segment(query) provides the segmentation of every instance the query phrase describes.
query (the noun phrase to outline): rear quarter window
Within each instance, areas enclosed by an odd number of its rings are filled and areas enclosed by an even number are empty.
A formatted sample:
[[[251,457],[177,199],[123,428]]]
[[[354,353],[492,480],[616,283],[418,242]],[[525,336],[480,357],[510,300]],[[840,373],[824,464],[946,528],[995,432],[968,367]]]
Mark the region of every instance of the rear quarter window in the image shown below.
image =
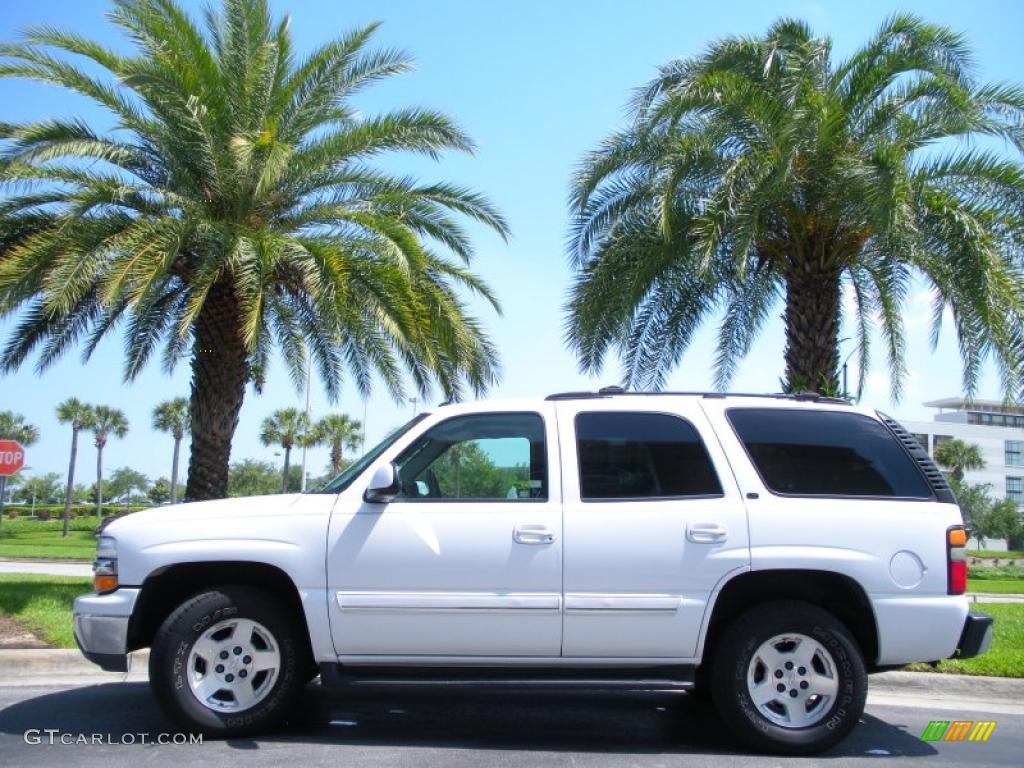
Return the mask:
[[[933,499],[932,490],[916,464],[883,424],[862,414],[798,409],[732,408],[727,411],[727,417],[768,489],[775,493],[788,495],[914,498]]]

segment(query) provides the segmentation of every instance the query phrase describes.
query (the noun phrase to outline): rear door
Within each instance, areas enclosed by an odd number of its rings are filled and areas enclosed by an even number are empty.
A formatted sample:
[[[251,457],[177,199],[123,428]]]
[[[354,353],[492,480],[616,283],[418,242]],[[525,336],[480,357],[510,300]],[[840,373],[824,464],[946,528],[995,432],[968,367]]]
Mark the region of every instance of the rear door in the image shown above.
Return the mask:
[[[692,399],[667,396],[643,399],[644,410],[636,410],[636,398],[558,401],[557,406],[563,465],[565,543],[563,657],[623,657],[692,658],[695,654],[705,609],[714,590],[730,574],[749,567],[746,513],[723,453],[699,405]]]

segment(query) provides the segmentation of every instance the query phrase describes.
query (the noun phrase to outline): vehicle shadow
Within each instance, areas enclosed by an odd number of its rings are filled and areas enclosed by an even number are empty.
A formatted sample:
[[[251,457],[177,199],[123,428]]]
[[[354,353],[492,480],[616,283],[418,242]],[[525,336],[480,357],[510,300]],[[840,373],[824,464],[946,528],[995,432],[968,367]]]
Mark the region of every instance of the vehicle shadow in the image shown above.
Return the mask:
[[[291,726],[259,737],[225,740],[226,747],[243,750],[259,749],[261,743],[303,743],[397,747],[617,753],[626,754],[714,754],[748,752],[729,735],[709,704],[681,692],[507,690],[470,688],[458,686],[357,686],[345,689],[325,689],[315,682],[308,687]],[[145,683],[112,683],[43,694],[0,710],[0,733],[21,735],[27,729],[59,728],[62,732],[127,734],[171,732],[175,728],[164,719]],[[928,758],[937,754],[936,749],[900,727],[867,714],[849,739],[816,759],[880,754]]]

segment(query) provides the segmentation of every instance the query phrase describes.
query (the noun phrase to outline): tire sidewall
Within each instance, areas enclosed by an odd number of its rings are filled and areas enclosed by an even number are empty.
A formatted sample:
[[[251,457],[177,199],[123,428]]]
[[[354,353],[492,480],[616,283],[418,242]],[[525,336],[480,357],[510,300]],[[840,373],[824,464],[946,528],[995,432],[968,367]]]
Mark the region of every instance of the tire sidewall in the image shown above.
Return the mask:
[[[725,678],[719,677],[715,692],[720,711],[750,744],[770,751],[806,754],[827,749],[845,738],[855,726],[863,712],[867,685],[864,664],[858,647],[840,622],[828,613],[807,604],[780,603],[775,606],[765,606],[741,619],[730,631],[718,660]],[[803,634],[819,642],[831,655],[838,679],[837,695],[824,718],[812,726],[794,729],[777,725],[760,713],[750,696],[747,683],[749,665],[756,650],[768,639],[787,632]]]
[[[243,588],[223,588],[199,595],[180,606],[166,621],[158,633],[150,658],[150,681],[166,711],[178,722],[190,729],[201,731],[212,736],[227,736],[266,730],[280,724],[286,718],[303,683],[298,640],[278,602],[266,594]],[[238,712],[220,712],[204,706],[194,695],[189,684],[189,657],[193,646],[206,630],[217,623],[236,618],[247,618],[259,622],[272,634],[280,652],[281,666],[270,693],[251,708]]]

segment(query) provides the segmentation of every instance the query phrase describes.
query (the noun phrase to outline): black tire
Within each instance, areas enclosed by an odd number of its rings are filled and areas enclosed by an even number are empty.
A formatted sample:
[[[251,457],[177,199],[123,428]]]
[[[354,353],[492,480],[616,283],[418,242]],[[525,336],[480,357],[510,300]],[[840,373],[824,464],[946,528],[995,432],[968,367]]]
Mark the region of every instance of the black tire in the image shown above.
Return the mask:
[[[688,695],[693,698],[702,702],[710,702],[712,698],[711,693],[712,684],[711,675],[712,662],[705,659],[703,664],[695,670],[693,682],[693,687],[687,691]]]
[[[243,586],[223,586],[200,594],[186,601],[171,613],[157,632],[152,645],[149,663],[150,685],[161,707],[168,716],[186,730],[222,738],[263,732],[279,726],[288,718],[305,683],[310,662],[305,641],[296,628],[304,625],[295,621],[291,611],[271,593]],[[189,661],[193,647],[209,628],[233,619],[247,619],[256,622],[269,632],[279,654],[280,665],[258,701],[252,707],[231,711],[219,711],[201,702],[191,690]]]
[[[737,736],[757,750],[780,754],[803,755],[817,753],[836,745],[853,730],[864,710],[867,690],[867,677],[861,651],[844,625],[830,613],[805,602],[779,600],[763,604],[738,617],[726,630],[716,651],[712,669],[712,694],[718,711]],[[786,635],[803,636],[826,652],[815,657],[814,664],[821,665],[823,659],[831,663],[830,673],[835,685],[835,696],[812,697],[797,689],[804,681],[795,673],[806,667],[788,668],[781,664],[784,676],[776,681],[776,670],[771,670],[771,687],[793,685],[775,697],[784,701],[764,703],[767,714],[753,702],[750,684],[757,684],[757,674],[752,674],[753,683],[748,684],[748,674],[764,670],[767,666],[754,660],[756,653],[761,659],[761,652],[788,648],[787,644],[773,645],[777,637]],[[772,720],[785,718],[789,706],[794,706],[798,718],[810,709],[813,723],[807,726],[783,725]],[[827,680],[822,674],[816,680]],[[786,696],[794,697],[791,704]]]

